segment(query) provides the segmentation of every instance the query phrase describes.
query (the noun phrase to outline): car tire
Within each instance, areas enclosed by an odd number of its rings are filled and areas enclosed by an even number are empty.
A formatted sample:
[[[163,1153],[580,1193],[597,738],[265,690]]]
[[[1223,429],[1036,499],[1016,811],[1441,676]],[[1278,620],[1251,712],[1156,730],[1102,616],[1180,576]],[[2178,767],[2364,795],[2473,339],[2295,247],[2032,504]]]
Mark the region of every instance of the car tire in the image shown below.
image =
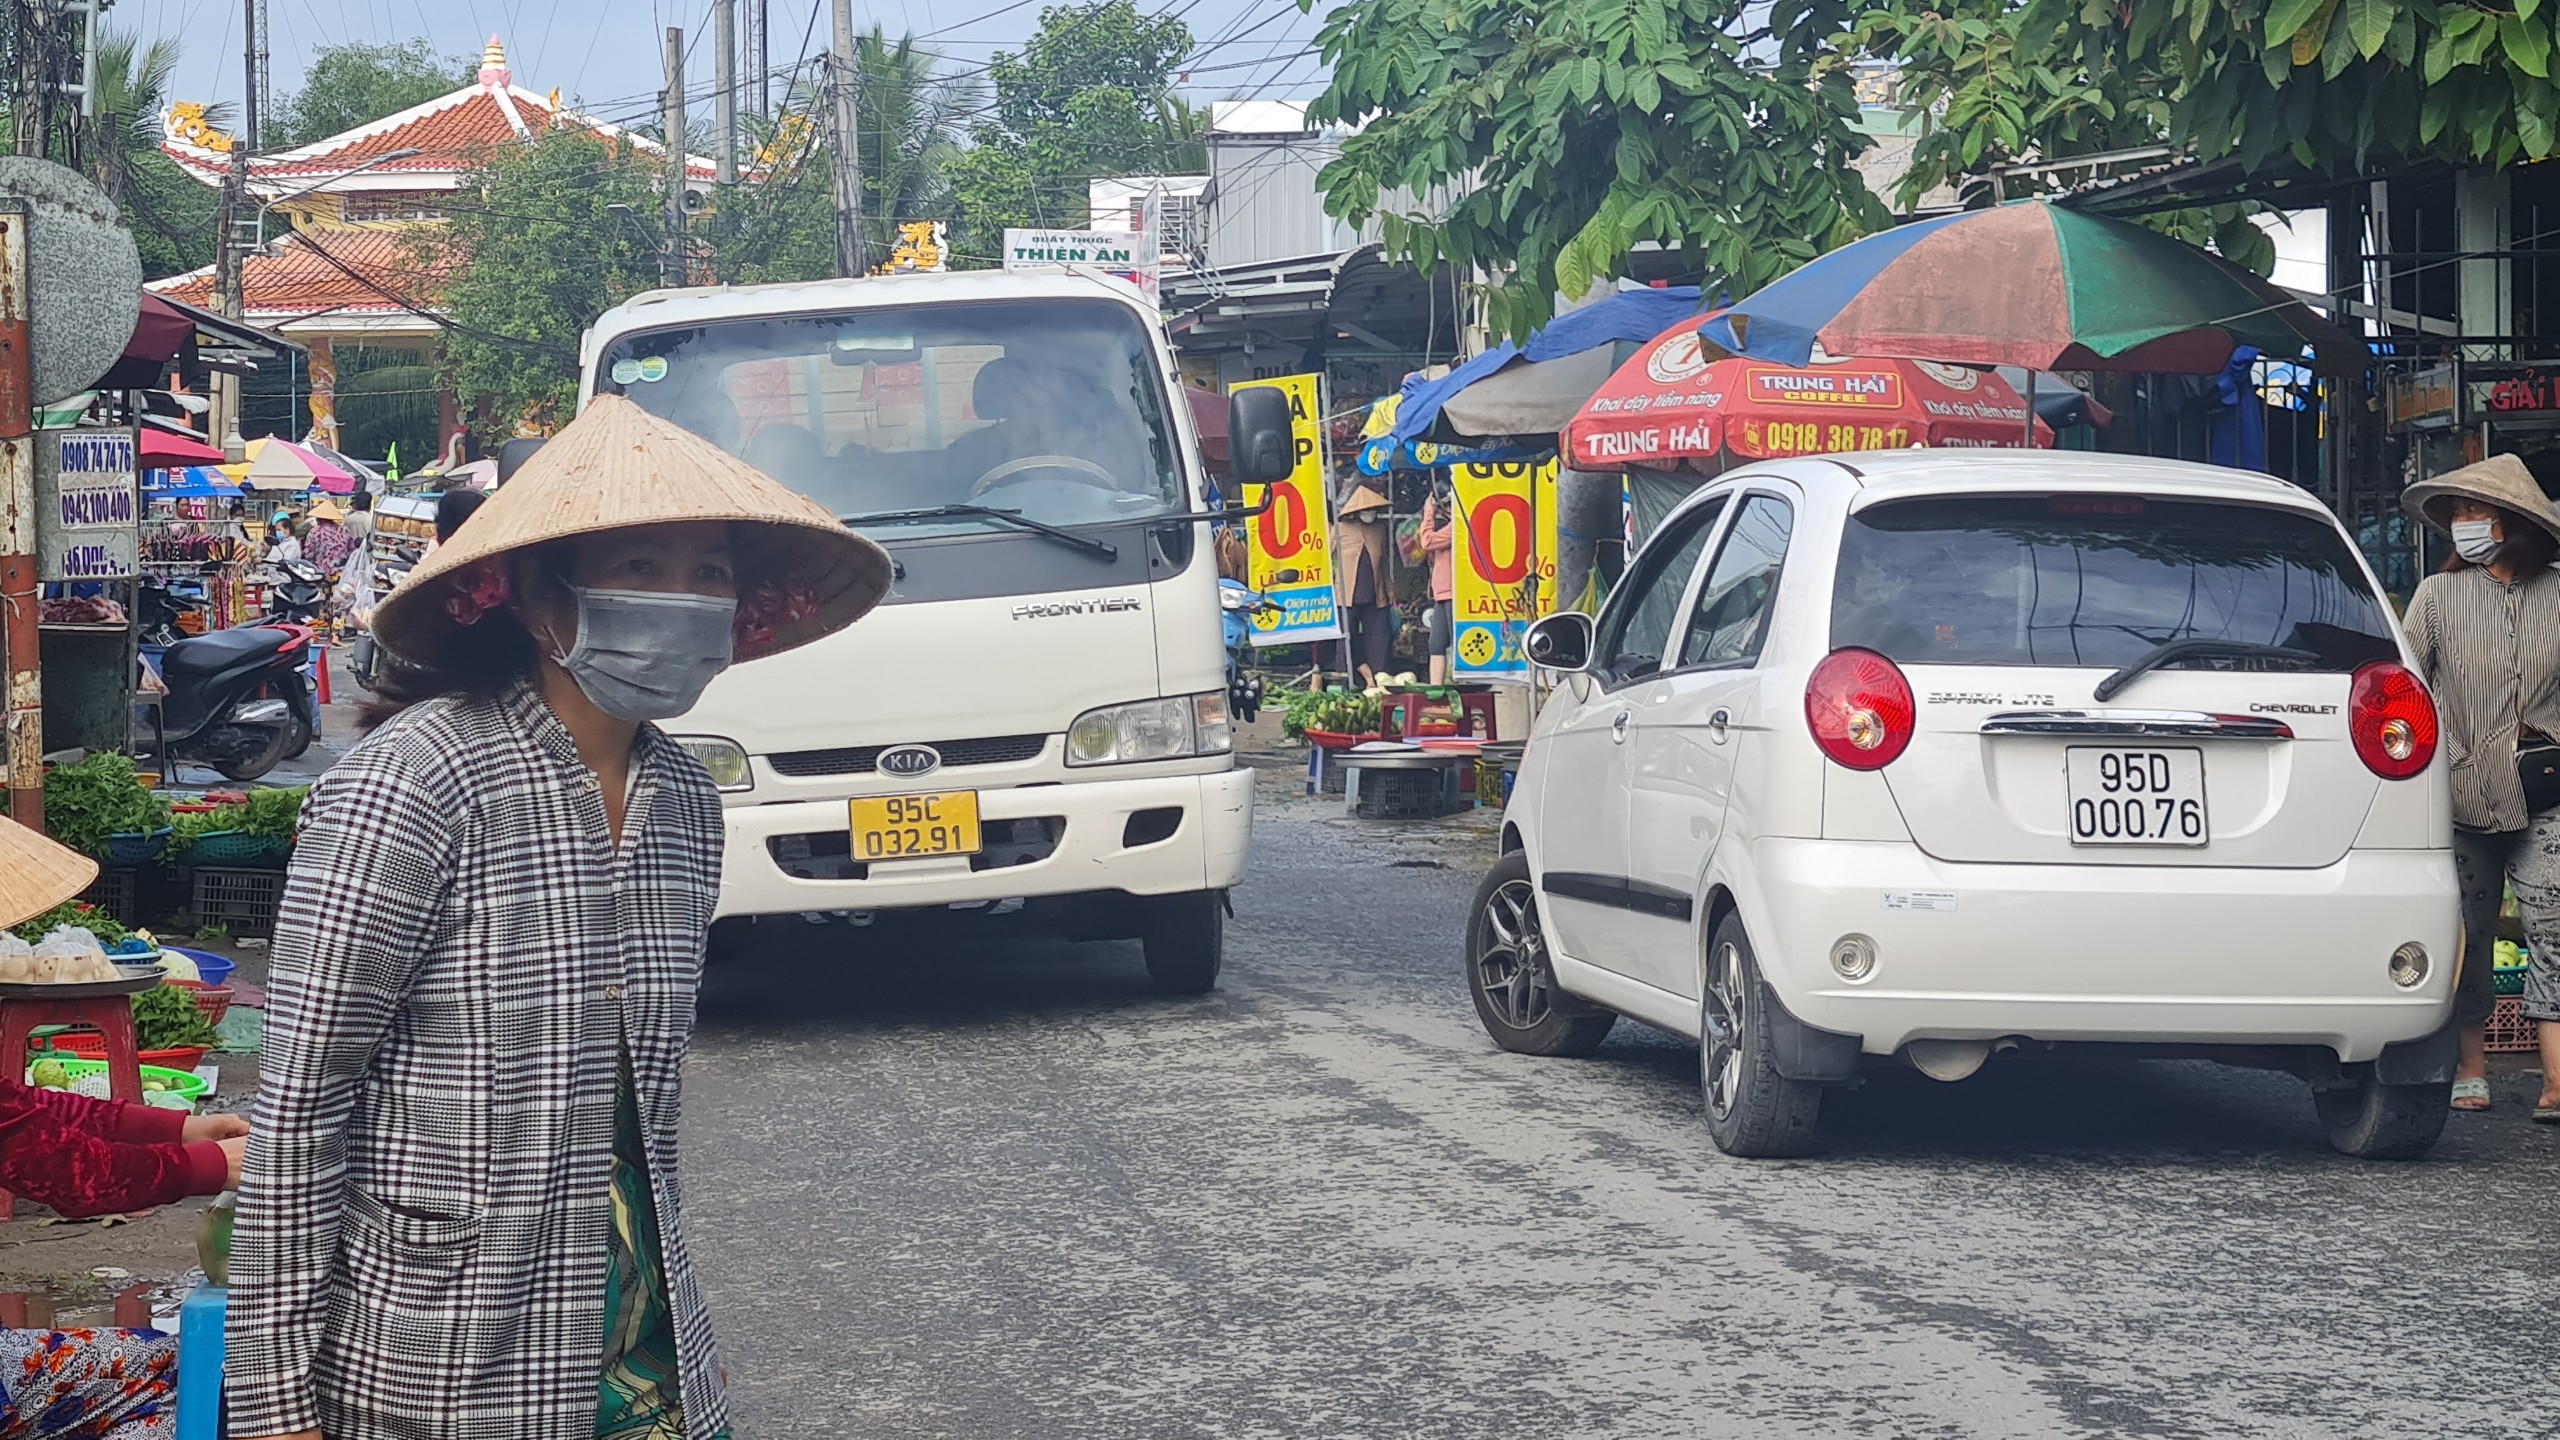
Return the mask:
[[[2450,1113],[2451,1081],[2401,1085],[2383,1084],[2367,1065],[2353,1085],[2314,1091],[2314,1103],[2331,1145],[2342,1154],[2368,1160],[2415,1160],[2424,1158],[2439,1138]]]
[[[1201,994],[1214,989],[1222,965],[1225,898],[1223,891],[1204,891],[1149,899],[1141,938],[1146,968],[1156,991],[1171,995]]]
[[[1738,916],[1728,915],[1718,924],[1711,938],[1701,992],[1700,1074],[1710,1136],[1721,1151],[1741,1158],[1779,1158],[1805,1155],[1813,1149],[1823,1087],[1817,1083],[1787,1079],[1776,1070],[1772,1041],[1772,1001],[1759,975],[1750,943]]]
[[[1516,850],[1501,857],[1477,887],[1465,941],[1468,987],[1483,1028],[1502,1050],[1529,1055],[1579,1057],[1591,1054],[1611,1032],[1617,1017],[1610,1012],[1593,1010],[1564,993],[1555,979],[1535,898],[1533,877],[1524,852]]]

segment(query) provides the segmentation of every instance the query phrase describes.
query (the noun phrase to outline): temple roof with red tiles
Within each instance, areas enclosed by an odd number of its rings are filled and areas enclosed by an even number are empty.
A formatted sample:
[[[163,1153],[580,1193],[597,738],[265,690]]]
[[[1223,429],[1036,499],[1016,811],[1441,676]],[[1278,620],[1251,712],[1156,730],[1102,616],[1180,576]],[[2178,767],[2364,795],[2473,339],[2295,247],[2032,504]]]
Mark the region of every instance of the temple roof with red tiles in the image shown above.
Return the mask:
[[[563,106],[556,90],[546,97],[514,85],[502,46],[492,35],[475,83],[436,99],[311,144],[250,158],[248,183],[253,193],[271,197],[310,189],[335,190],[329,178],[344,175],[346,190],[452,191],[492,147],[527,139],[555,126],[574,125],[608,138],[625,138],[642,151],[663,154],[659,143]],[[219,186],[230,167],[231,139],[202,125],[200,106],[174,105],[164,115],[162,152],[205,185]],[[706,186],[716,177],[712,159],[687,156],[688,180]],[[419,152],[348,175],[368,161],[405,148]]]
[[[334,316],[345,319],[318,329],[384,328],[383,322],[414,316],[421,326],[430,323],[416,311],[437,309],[446,272],[431,250],[420,246],[417,231],[349,230],[295,233],[274,241],[269,252],[246,256],[242,279],[244,320],[262,328],[277,329]],[[146,288],[165,297],[207,308],[215,306],[215,270],[209,267],[147,283]]]

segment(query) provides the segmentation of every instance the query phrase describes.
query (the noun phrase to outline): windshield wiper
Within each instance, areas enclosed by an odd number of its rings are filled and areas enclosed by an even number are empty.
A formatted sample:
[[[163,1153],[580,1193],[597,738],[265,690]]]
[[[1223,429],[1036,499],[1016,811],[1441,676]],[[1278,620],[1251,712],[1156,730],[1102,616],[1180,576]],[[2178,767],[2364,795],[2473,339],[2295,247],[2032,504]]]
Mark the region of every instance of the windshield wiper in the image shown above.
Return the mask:
[[[891,524],[952,518],[987,518],[1045,536],[1108,561],[1116,561],[1119,552],[1116,545],[1025,516],[1020,511],[972,504],[948,504],[932,507],[839,516],[841,521],[850,526],[869,524]]]
[[[2163,642],[2132,663],[2111,673],[2097,685],[2093,697],[2100,702],[2110,700],[2147,672],[2183,659],[2208,656],[2276,659],[2308,663],[2320,660],[2316,652],[2264,643],[2193,637]]]

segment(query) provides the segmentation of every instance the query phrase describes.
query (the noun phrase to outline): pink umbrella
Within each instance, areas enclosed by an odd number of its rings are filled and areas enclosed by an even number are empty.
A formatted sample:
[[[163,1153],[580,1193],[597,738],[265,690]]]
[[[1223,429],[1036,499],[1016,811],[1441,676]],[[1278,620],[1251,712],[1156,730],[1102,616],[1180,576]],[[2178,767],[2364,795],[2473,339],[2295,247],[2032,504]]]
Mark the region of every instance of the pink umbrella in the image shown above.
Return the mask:
[[[315,487],[331,494],[351,494],[356,488],[356,479],[304,446],[271,436],[263,442],[242,479],[243,488],[266,490],[307,490]]]

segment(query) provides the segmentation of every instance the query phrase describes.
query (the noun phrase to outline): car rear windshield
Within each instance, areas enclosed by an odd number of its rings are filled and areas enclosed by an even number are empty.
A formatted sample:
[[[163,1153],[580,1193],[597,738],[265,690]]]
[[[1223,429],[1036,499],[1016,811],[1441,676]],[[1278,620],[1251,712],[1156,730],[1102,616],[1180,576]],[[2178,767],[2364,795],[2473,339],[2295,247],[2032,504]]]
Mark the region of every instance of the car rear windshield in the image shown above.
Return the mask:
[[[1939,497],[1878,504],[1852,516],[1846,526],[1833,599],[1833,645],[1870,648],[1904,664],[2119,667],[2167,642],[2191,638],[2257,643],[2311,652],[2318,661],[2194,659],[2191,666],[2349,671],[2366,661],[2397,657],[2391,622],[2333,525],[2297,512],[2246,505],[2105,495]]]

